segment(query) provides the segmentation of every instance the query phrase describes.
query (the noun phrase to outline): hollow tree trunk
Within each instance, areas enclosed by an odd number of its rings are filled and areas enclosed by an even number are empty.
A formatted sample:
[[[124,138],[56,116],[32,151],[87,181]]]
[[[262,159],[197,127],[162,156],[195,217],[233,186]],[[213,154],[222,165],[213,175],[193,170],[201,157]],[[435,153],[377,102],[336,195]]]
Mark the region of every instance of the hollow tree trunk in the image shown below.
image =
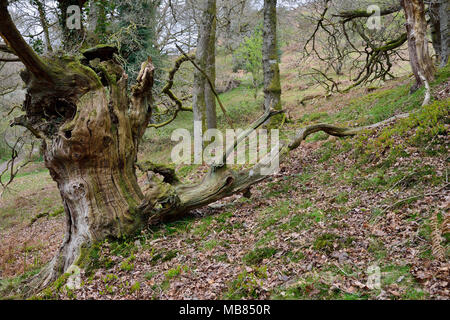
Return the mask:
[[[119,237],[132,234],[144,225],[144,214],[137,208],[145,198],[138,185],[134,167],[140,139],[146,128],[151,115],[151,90],[153,83],[153,66],[150,60],[142,64],[138,78],[129,95],[127,89],[127,75],[114,57],[117,48],[102,46],[83,52],[83,56],[71,57],[55,54],[45,57],[39,57],[24,40],[15,26],[7,10],[7,1],[0,0],[0,34],[6,43],[28,68],[20,74],[27,87],[26,98],[22,108],[25,114],[14,119],[12,125],[24,126],[43,142],[45,164],[58,186],[66,213],[67,228],[64,241],[57,255],[38,277],[39,283],[35,284],[40,289],[78,261],[84,247],[107,237]]]
[[[109,100],[104,88],[98,88],[83,95],[76,105],[76,113],[74,119],[61,126],[46,146],[44,154],[45,164],[58,186],[66,213],[66,235],[60,257],[63,263],[60,267],[65,270],[74,262],[82,245],[105,239],[107,236],[118,237],[131,234],[139,227],[141,221],[136,215],[136,207],[144,197],[138,186],[134,166],[137,147],[133,138],[130,125],[125,113],[127,109],[126,100],[119,92],[113,92]]]
[[[127,76],[119,65],[112,60],[105,60],[96,67],[82,65],[77,59],[54,57],[45,62],[52,67],[49,71],[53,76],[50,84],[29,73],[22,74],[28,86],[27,98],[24,106],[25,116],[17,119],[15,124],[21,124],[33,129],[44,142],[44,159],[51,176],[58,186],[66,213],[66,232],[64,241],[57,255],[51,264],[46,281],[54,280],[55,276],[67,270],[72,264],[76,264],[83,248],[109,237],[119,237],[133,234],[144,225],[144,215],[137,208],[145,198],[137,182],[135,166],[139,142],[150,116],[151,91],[153,66],[149,62],[143,66],[137,85],[133,89],[133,95],[129,98],[127,92]],[[145,88],[145,93],[139,92]]]
[[[412,91],[413,91],[422,86],[424,82],[422,79],[424,78],[430,83],[433,79],[435,70],[428,49],[428,40],[426,36],[427,24],[425,18],[424,4],[422,0],[400,0],[405,13],[408,44],[409,55],[411,67],[417,83],[413,86]]]

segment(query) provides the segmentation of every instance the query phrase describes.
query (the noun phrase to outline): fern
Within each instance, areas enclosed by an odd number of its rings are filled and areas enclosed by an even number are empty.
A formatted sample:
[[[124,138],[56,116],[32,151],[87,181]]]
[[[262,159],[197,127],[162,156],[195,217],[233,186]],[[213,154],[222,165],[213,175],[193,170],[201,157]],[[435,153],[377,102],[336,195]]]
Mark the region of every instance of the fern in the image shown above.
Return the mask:
[[[432,250],[433,256],[437,259],[442,261],[443,260],[445,256],[445,252],[443,246],[441,245],[442,239],[441,235],[441,231],[439,227],[438,218],[438,214],[436,210],[432,215],[431,219],[432,235],[431,233],[432,245]]]

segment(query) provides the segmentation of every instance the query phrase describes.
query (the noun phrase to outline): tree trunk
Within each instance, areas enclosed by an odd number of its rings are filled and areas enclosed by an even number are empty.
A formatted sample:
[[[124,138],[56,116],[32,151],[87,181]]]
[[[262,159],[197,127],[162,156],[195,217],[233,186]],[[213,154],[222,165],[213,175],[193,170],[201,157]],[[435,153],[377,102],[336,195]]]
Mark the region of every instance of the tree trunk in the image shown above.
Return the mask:
[[[23,105],[24,115],[14,119],[12,125],[22,125],[43,142],[45,164],[58,186],[65,210],[67,223],[65,239],[57,255],[31,282],[24,293],[28,296],[43,288],[63,273],[85,265],[85,259],[89,259],[87,250],[91,244],[109,237],[116,238],[133,234],[148,223],[156,223],[176,218],[185,214],[191,210],[240,192],[248,195],[251,186],[267,178],[277,168],[261,169],[269,163],[263,160],[251,168],[235,172],[224,164],[213,165],[200,183],[187,185],[161,180],[156,174],[150,178],[146,189],[141,191],[137,182],[135,166],[139,143],[151,116],[153,76],[153,66],[150,59],[142,65],[136,83],[128,95],[126,74],[114,57],[115,47],[102,46],[84,51],[82,58],[54,55],[47,57],[39,57],[24,40],[13,23],[7,9],[7,0],[0,0],[0,35],[28,69],[20,74],[27,86],[26,100]],[[345,128],[324,124],[316,124],[299,130],[292,141],[282,144],[265,157],[271,158],[283,158],[309,135],[315,132],[322,131],[334,136],[348,136],[376,126],[361,128]],[[242,141],[271,117],[280,113],[272,110],[267,112],[238,137],[236,141]],[[234,151],[236,144],[222,155],[224,160]]]
[[[144,216],[138,207],[144,199],[144,195],[138,185],[135,170],[135,165],[140,138],[144,131],[150,116],[151,91],[153,66],[149,63],[144,65],[137,85],[133,89],[133,95],[129,98],[127,92],[127,77],[121,67],[112,60],[103,61],[96,67],[83,65],[75,59],[55,57],[47,61],[51,67],[50,72],[60,77],[55,77],[51,84],[27,73],[23,75],[28,87],[28,93],[24,108],[27,116],[16,119],[16,124],[21,124],[33,129],[44,142],[44,159],[51,176],[58,186],[66,213],[66,235],[58,255],[52,263],[47,281],[54,280],[55,275],[65,271],[73,264],[77,264],[83,248],[108,237],[116,238],[133,234],[145,224]],[[145,86],[145,93],[140,97],[139,89],[141,85]],[[99,72],[98,77],[93,70]]]
[[[280,74],[278,61],[277,40],[277,13],[276,8],[277,4],[277,0],[265,0],[264,3],[263,44],[263,64],[264,86],[264,109],[266,112],[271,109],[277,110],[281,110],[281,95]],[[276,121],[276,117],[272,120]]]
[[[213,84],[215,83],[215,50],[216,14],[216,0],[207,0],[204,5],[199,32],[196,55],[196,60],[198,65],[208,76]],[[193,101],[194,121],[201,121],[203,129],[216,128],[217,121],[216,118],[216,104],[215,97],[205,76],[197,69],[194,74]]]
[[[210,20],[212,18],[209,37],[207,53],[205,71],[212,83],[215,84],[216,74],[216,69],[215,65],[216,61],[216,24],[217,26],[216,17],[216,0],[211,1],[211,5],[208,9]],[[218,128],[217,127],[216,98],[208,82],[205,82],[205,93],[206,115],[206,125],[208,129]]]
[[[426,36],[427,24],[425,18],[424,4],[422,0],[402,0],[401,3],[405,13],[408,44],[410,63],[417,83],[413,86],[412,91],[414,91],[424,84],[423,78],[430,83],[434,78],[435,69],[428,51],[428,40]]]
[[[53,50],[51,44],[49,33],[49,28],[48,21],[45,14],[44,6],[42,2],[38,0],[35,1],[35,2],[37,6],[41,25],[43,31],[46,47],[47,52],[52,52]]]
[[[445,67],[448,61],[450,47],[449,49],[450,43],[450,28],[449,24],[448,17],[450,13],[450,6],[448,0],[441,0],[439,8],[440,33],[441,37],[441,54],[440,67]]]
[[[440,20],[440,9],[441,5],[440,0],[438,0],[430,3],[429,8],[430,24],[432,44],[437,58],[438,59],[435,60],[440,61],[441,53],[441,43]]]

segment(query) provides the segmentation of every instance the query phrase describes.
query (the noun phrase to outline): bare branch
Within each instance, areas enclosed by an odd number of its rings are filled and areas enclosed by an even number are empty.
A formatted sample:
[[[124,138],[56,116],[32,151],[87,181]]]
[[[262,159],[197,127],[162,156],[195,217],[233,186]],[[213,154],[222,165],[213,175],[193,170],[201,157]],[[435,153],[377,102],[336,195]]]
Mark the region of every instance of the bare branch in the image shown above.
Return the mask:
[[[367,12],[367,10],[349,10],[351,11],[346,11],[340,12],[336,14],[333,14],[333,16],[341,18],[345,18],[343,22],[347,22],[352,20],[358,18],[370,17],[373,13],[371,12]],[[380,10],[380,16],[383,16],[391,14],[402,10],[400,3],[398,3],[388,8],[385,8]]]
[[[0,0],[0,35],[4,40],[7,46],[9,46],[20,59],[29,71],[35,75],[40,77],[48,81],[52,81],[52,77],[50,75],[48,66],[46,65],[26,42],[23,38],[13,22],[11,17],[7,8],[8,4],[8,0]]]

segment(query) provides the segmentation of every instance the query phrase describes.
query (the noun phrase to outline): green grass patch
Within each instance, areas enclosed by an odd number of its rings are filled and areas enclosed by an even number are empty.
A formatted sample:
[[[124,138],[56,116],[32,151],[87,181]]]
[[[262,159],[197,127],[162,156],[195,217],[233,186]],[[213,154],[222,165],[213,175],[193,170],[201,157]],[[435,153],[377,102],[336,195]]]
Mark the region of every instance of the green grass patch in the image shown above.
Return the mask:
[[[265,247],[263,248],[256,248],[253,250],[247,253],[243,258],[243,262],[248,265],[256,265],[260,264],[264,259],[272,258],[270,257],[274,256],[278,249],[270,247]]]

